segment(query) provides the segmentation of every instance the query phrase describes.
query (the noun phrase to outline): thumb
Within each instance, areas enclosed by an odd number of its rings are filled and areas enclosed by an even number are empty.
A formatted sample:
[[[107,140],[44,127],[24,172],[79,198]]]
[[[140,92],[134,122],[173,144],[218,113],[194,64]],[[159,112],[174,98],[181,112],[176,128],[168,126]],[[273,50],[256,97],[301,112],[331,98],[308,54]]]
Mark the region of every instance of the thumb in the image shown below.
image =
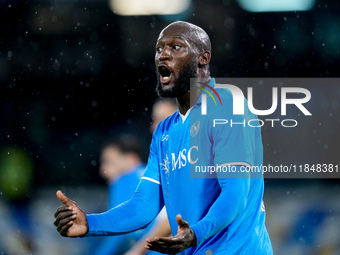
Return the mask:
[[[183,220],[181,215],[179,213],[176,217],[176,221],[180,228],[181,227],[189,227],[189,225],[187,221]]]
[[[67,206],[71,206],[75,204],[73,201],[72,201],[65,195],[59,190],[58,190],[56,194],[58,199],[65,205]]]

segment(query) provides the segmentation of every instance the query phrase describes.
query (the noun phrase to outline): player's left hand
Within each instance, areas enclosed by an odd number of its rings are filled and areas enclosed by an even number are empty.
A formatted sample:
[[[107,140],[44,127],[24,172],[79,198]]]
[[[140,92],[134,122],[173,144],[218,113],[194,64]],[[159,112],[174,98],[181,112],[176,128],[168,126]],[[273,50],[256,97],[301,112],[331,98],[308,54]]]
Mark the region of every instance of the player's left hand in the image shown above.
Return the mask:
[[[168,254],[176,254],[190,247],[195,247],[197,242],[196,237],[194,231],[190,227],[187,221],[183,220],[181,215],[179,214],[175,217],[178,225],[178,231],[176,236],[170,237],[156,237],[152,239],[146,239],[146,249]]]

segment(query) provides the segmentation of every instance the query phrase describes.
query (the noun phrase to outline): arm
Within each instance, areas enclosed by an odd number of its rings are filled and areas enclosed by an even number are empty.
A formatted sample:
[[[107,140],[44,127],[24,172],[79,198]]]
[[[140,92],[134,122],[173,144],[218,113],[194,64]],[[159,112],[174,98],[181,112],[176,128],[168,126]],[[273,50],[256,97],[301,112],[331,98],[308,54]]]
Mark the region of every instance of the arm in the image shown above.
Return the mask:
[[[213,204],[204,218],[195,224],[191,226],[196,236],[197,244],[199,244],[210,237],[216,234],[228,226],[244,209],[246,205],[250,184],[250,180],[248,176],[248,178],[225,178],[227,179],[218,178],[221,189],[221,192],[219,196]],[[240,167],[237,167],[239,171]]]
[[[130,249],[125,255],[143,255],[148,251],[145,247],[146,242],[145,241],[146,237],[151,238],[153,238],[157,236],[161,237],[165,237],[171,235],[171,231],[170,227],[169,222],[166,216],[165,215],[164,219],[161,219],[155,224],[156,226],[152,228],[153,229],[149,232]]]
[[[164,205],[161,189],[161,185],[142,179],[131,199],[106,212],[99,214],[92,214],[86,215],[75,202],[71,201],[63,194],[59,190],[57,193],[58,199],[65,205],[60,207],[55,214],[55,224],[59,233],[63,236],[71,237],[103,235],[117,235],[129,233],[139,229],[145,228],[157,215]]]
[[[91,214],[86,216],[89,226],[89,231],[87,236],[104,235],[116,235],[129,233],[147,227],[149,223],[153,220],[164,206],[161,190],[161,185],[142,179],[136,191],[131,199],[106,212],[99,214]]]
[[[160,236],[169,236],[171,233],[171,231],[168,219],[167,220],[167,217],[161,221],[156,227],[152,233],[150,235],[151,237]]]
[[[129,200],[133,195],[140,181],[140,177],[141,168],[135,168],[134,172],[121,176],[113,183],[109,184],[109,209],[113,208],[118,205],[124,202]],[[136,237],[135,233],[130,233],[130,234],[105,237],[95,249],[92,255],[107,255],[118,254],[122,249],[122,244],[126,245],[127,240],[133,241]]]

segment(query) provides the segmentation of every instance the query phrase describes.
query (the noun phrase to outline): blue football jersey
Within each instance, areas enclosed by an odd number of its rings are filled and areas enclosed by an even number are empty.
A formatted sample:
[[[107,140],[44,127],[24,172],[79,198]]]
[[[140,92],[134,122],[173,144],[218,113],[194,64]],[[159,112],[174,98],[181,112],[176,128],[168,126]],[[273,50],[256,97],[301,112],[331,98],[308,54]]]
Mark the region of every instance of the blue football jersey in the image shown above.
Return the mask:
[[[221,193],[221,187],[218,178],[228,178],[228,175],[222,175],[217,172],[217,166],[262,166],[263,152],[260,127],[248,126],[246,121],[258,119],[245,107],[245,115],[233,115],[233,99],[230,91],[222,89],[216,89],[222,101],[222,105],[216,105],[212,97],[207,94],[207,104],[208,114],[202,116],[201,107],[201,98],[204,92],[193,107],[183,117],[178,111],[161,122],[154,133],[150,148],[149,159],[143,179],[157,183],[162,186],[163,197],[173,235],[177,234],[176,214],[181,214],[183,219],[193,226],[202,220]],[[265,225],[265,212],[263,204],[263,196],[264,184],[262,176],[253,177],[250,172],[250,187],[247,196],[245,208],[230,224],[211,236],[199,242],[197,246],[185,250],[180,254],[222,254],[272,254],[271,243]],[[214,87],[216,79],[210,79],[209,86]],[[216,118],[225,124],[213,125]],[[229,178],[239,178],[234,176]]]

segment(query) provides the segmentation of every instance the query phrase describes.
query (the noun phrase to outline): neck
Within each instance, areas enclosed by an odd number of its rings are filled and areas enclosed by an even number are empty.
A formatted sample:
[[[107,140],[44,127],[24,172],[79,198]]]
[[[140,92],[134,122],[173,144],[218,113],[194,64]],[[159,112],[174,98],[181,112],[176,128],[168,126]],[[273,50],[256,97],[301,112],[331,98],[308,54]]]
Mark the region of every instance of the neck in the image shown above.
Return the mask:
[[[202,91],[202,90],[197,87],[202,85],[198,82],[204,83],[208,83],[210,81],[211,77],[209,76],[206,77],[201,78],[197,78],[196,82],[190,87],[190,91],[189,91],[184,95],[180,97],[177,97],[177,102],[179,110],[179,112],[183,115],[185,115],[188,110],[195,104],[199,97]]]

